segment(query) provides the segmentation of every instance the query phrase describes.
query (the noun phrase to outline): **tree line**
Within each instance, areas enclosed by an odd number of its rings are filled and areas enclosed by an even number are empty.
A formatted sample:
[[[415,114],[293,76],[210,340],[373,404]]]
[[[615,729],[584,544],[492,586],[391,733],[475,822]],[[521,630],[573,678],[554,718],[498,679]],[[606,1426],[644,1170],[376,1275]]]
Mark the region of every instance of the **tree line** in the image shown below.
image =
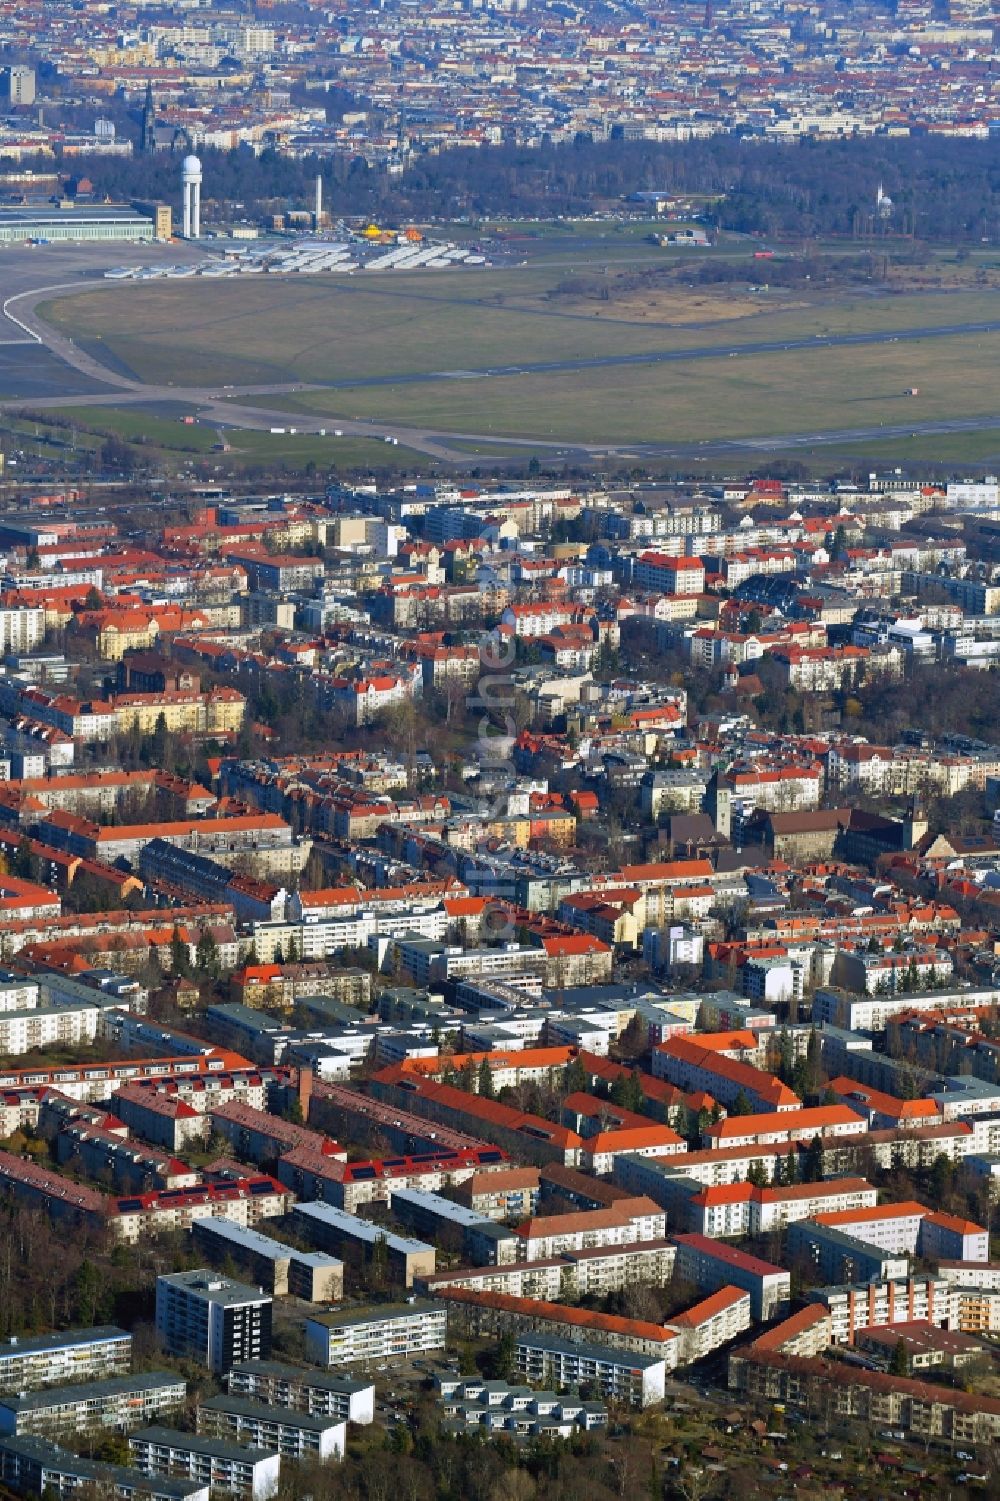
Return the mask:
[[[1000,201],[1000,154],[990,142],[922,136],[824,141],[809,138],[787,145],[729,134],[684,143],[592,139],[584,134],[571,143],[544,142],[536,148],[509,144],[416,157],[398,177],[371,168],[362,156],[288,158],[271,149],[257,156],[248,148],[202,150],[206,198],[220,205],[280,209],[311,206],[316,174],[324,180],[324,201],[332,215],[382,217],[390,220],[581,215],[642,190],[707,198],[710,220],[723,230],[796,238],[827,236],[878,237],[900,233],[945,243],[970,244],[997,236]],[[98,198],[179,200],[179,163],[175,154],[131,157],[79,156],[72,159],[72,177],[89,179]],[[876,218],[873,208],[879,183],[894,202],[889,218]]]

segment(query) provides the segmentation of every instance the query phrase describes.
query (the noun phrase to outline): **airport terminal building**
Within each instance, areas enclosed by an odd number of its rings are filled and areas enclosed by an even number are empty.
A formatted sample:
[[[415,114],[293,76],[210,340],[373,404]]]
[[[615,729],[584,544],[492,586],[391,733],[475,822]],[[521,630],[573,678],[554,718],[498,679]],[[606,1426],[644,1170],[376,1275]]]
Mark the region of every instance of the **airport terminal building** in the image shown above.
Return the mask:
[[[30,242],[128,242],[151,241],[155,239],[157,227],[154,219],[124,206],[96,206],[61,208],[54,206],[28,206],[13,208],[0,208],[0,245]]]

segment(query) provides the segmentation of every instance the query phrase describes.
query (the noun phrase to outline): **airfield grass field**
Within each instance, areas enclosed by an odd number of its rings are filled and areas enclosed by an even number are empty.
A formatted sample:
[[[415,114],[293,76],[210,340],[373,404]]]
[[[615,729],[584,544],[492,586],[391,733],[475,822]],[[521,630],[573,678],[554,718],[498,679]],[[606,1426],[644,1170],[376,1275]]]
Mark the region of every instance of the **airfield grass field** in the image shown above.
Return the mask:
[[[349,436],[339,439],[312,434],[280,434],[237,428],[220,429],[208,423],[185,424],[182,419],[191,406],[178,404],[174,415],[166,403],[157,408],[98,406],[60,407],[57,424],[28,419],[0,423],[0,446],[22,448],[30,457],[50,457],[53,446],[81,457],[98,453],[109,435],[133,446],[151,465],[170,472],[197,461],[203,466],[207,460],[221,473],[237,475],[262,466],[273,466],[290,472],[310,470],[343,474],[396,467],[419,473],[428,467],[427,456],[400,445],[389,446],[379,439]]]
[[[913,290],[910,271],[883,282],[837,288],[748,290],[748,281],[768,271],[742,246],[748,279],[734,285],[686,286],[660,278],[636,281],[636,274],[678,262],[633,236],[616,241],[621,263],[603,245],[577,249],[567,234],[544,239],[546,255],[492,269],[328,277],[255,277],[229,281],[124,283],[50,301],[37,310],[46,321],[113,366],[151,385],[210,389],[223,398],[229,386],[318,388],[232,399],[271,410],[322,418],[360,419],[456,434],[486,457],[491,439],[522,438],[561,443],[688,443],[912,425],[998,413],[1000,335],[975,333],[849,346],[792,348],[729,356],[749,344],[863,333],[894,337],[909,330],[1000,320],[996,257],[961,266],[935,261],[926,290]],[[219,441],[214,428],[153,431],[156,418],[123,411],[114,419],[122,436],[204,453]],[[996,452],[997,436],[993,432],[887,441],[887,458],[900,449],[959,460]],[[543,373],[479,374],[541,361],[592,360],[613,356],[638,357],[639,363]],[[256,461],[278,456],[272,435],[226,430],[232,449]],[[720,349],[719,357],[657,365],[642,356],[703,348]],[[329,463],[330,443],[303,435],[283,441]],[[80,423],[110,427],[110,411],[80,408]],[[943,269],[956,283],[948,290],[933,284]],[[403,463],[402,448],[382,457]],[[350,440],[337,440],[338,461]],[[873,458],[882,445],[867,439]]]
[[[319,416],[370,419],[411,427],[491,437],[533,437],[546,440],[603,443],[668,442],[689,443],[900,425],[995,414],[1000,373],[1000,337],[976,351],[970,338],[942,338],[919,343],[833,348],[704,360],[689,364],[637,365],[556,373],[313,391],[272,399],[284,409]],[[920,391],[916,398],[905,393],[914,386]]]

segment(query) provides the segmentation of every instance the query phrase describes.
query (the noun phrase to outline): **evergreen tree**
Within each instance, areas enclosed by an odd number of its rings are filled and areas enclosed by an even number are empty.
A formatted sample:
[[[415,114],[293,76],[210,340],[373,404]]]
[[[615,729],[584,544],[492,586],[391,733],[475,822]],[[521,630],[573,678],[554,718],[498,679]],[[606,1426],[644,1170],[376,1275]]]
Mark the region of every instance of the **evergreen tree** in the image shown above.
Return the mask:
[[[198,973],[208,979],[217,979],[221,972],[221,964],[218,946],[212,933],[206,928],[201,931],[196,948],[195,966]]]
[[[170,946],[171,972],[174,977],[190,977],[190,963],[188,947],[181,935],[179,927],[175,924],[172,933]]]
[[[817,1182],[821,1180],[823,1175],[823,1149],[819,1135],[812,1138],[805,1152],[802,1163],[802,1178],[804,1182]]]
[[[495,1357],[496,1379],[506,1381],[510,1380],[514,1369],[515,1353],[515,1346],[513,1333],[507,1328],[501,1334],[496,1346]]]
[[[579,1057],[574,1057],[565,1067],[563,1075],[563,1091],[568,1094],[578,1092],[586,1091],[588,1086],[588,1077],[585,1069]]]
[[[481,1061],[478,1072],[478,1094],[485,1099],[495,1099],[495,1093],[492,1069],[488,1057],[484,1057]]]
[[[628,1080],[627,1075],[622,1074],[615,1077],[610,1087],[609,1098],[611,1103],[624,1109],[628,1107],[626,1101],[628,1093]]]
[[[645,1106],[645,1096],[642,1085],[639,1069],[633,1069],[626,1081],[626,1096],[624,1102],[624,1107],[637,1114],[642,1114]]]
[[[745,1116],[753,1113],[753,1108],[749,1098],[741,1088],[737,1094],[730,1110],[730,1115],[735,1116]]]
[[[385,1284],[388,1273],[388,1248],[385,1234],[379,1234],[373,1243],[369,1267],[369,1283],[373,1289],[380,1290]]]
[[[13,859],[11,873],[21,879],[29,880],[33,878],[34,864],[30,841],[26,836],[22,836],[18,843]]]
[[[894,1347],[889,1364],[889,1374],[904,1377],[909,1375],[910,1365],[906,1345],[903,1339],[899,1339]]]

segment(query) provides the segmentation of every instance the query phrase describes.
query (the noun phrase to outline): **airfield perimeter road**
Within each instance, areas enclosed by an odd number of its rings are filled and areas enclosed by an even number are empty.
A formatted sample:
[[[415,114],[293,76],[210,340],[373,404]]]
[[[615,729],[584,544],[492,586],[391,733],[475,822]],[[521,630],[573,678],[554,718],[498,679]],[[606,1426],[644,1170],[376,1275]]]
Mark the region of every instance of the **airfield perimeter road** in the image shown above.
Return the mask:
[[[511,449],[544,450],[562,458],[581,460],[603,456],[701,460],[749,450],[762,453],[917,436],[961,433],[1000,427],[1000,412],[987,416],[763,436],[697,443],[633,442],[595,444],[401,426],[385,419],[358,420],[331,415],[319,418],[272,408],[251,399],[315,390],[415,384],[445,380],[474,380],[630,366],[667,364],[833,347],[875,345],[968,335],[1000,334],[1000,321],[961,322],[887,332],[858,332],[669,350],[529,362],[523,364],[376,376],[312,384],[292,383],[228,388],[147,384],[104,363],[38,317],[37,305],[60,291],[108,290],[109,282],[94,275],[109,266],[109,247],[42,247],[40,252],[7,252],[2,265],[4,298],[0,328],[0,409],[189,403],[203,422],[220,427],[262,431],[294,424],[299,434],[313,434],[333,426],[349,436],[385,436],[388,428],[399,443],[445,463],[466,466],[471,455],[452,444],[499,445],[509,459]],[[189,246],[113,246],[111,253],[133,265],[177,264],[202,254]],[[44,285],[38,284],[43,270],[49,274]]]

